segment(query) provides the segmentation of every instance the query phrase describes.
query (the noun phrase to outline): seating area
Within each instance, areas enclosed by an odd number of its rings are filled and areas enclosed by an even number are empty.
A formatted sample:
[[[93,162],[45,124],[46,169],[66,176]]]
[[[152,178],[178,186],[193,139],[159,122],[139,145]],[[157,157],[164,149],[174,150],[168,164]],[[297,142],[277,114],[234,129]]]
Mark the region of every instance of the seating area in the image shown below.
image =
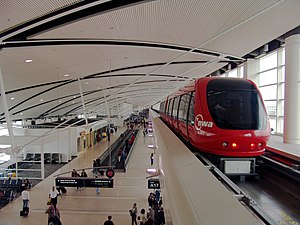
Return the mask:
[[[60,153],[44,153],[44,163],[48,163],[57,164],[62,162],[62,154]],[[38,161],[41,161],[41,154],[39,153],[27,153],[25,158],[24,161],[34,161],[38,163]]]
[[[22,189],[22,180],[20,179],[12,179],[8,178],[10,179],[1,179],[0,182],[0,208],[1,208],[6,205],[11,201],[17,196],[21,193]]]

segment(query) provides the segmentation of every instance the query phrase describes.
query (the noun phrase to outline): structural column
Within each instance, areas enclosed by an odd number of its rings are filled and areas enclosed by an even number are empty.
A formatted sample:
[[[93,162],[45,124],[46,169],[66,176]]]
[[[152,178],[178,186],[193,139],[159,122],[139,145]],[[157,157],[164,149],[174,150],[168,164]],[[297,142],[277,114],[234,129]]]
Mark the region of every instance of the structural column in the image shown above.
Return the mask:
[[[283,142],[293,144],[300,144],[300,28],[296,28],[285,40],[285,76],[285,85],[284,108],[284,133]]]

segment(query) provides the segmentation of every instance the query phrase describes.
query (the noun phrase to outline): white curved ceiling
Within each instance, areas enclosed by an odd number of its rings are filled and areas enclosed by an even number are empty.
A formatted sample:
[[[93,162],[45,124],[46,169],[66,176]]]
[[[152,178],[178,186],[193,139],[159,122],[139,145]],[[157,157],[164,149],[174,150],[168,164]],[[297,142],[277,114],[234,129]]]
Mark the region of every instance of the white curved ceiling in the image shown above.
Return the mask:
[[[129,102],[135,107],[143,107],[158,102],[171,92],[197,78],[207,76],[231,62],[241,63],[245,60],[243,56],[300,25],[300,0],[294,0],[213,0],[166,0],[146,1],[140,0],[82,1],[60,0],[28,0],[24,1],[0,1],[0,38],[1,42],[0,63],[9,111],[12,119],[41,118],[82,113],[82,102],[80,96],[79,81],[81,85],[87,112],[96,112],[106,106],[111,109],[124,102]],[[1,98],[0,113],[4,111]],[[25,59],[32,59],[32,63],[25,63]],[[5,120],[3,112],[0,117],[0,121]],[[104,104],[105,96],[108,103]]]

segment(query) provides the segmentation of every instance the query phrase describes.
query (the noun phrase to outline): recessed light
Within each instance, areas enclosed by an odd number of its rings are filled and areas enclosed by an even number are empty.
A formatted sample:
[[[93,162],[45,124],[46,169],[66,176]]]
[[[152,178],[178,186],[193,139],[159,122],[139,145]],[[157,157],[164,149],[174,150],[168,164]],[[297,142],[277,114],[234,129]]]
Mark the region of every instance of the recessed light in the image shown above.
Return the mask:
[[[64,74],[65,77],[68,77],[70,75],[68,74]]]
[[[88,84],[88,82],[85,82],[85,84]]]
[[[13,100],[16,98],[12,97],[9,99]]]
[[[73,101],[72,103],[74,104],[76,102]]]
[[[61,101],[60,99],[59,103],[63,102]]]
[[[75,98],[76,98],[76,94],[75,96],[72,97]]]
[[[23,113],[20,113],[20,115],[23,115]]]
[[[42,101],[43,101],[43,99],[39,100]]]
[[[26,59],[25,61],[26,63],[30,63],[34,60],[30,59]]]

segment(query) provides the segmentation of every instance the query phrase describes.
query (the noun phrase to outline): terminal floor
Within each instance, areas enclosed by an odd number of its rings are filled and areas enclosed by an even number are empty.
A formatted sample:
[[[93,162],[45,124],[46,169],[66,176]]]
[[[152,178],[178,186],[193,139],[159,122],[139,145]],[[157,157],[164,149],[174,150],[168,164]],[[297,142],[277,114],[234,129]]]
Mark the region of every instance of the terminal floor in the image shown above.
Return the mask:
[[[65,225],[97,225],[102,224],[106,220],[108,215],[112,215],[114,221],[116,225],[121,225],[131,224],[131,219],[129,214],[129,210],[136,201],[139,212],[141,208],[147,209],[147,197],[150,192],[147,188],[147,176],[146,169],[150,167],[150,155],[152,151],[146,146],[151,138],[143,137],[142,132],[139,132],[136,142],[132,150],[133,151],[130,158],[126,173],[116,173],[114,180],[114,188],[110,189],[100,189],[100,195],[96,194],[95,189],[89,188],[79,191],[74,188],[67,188],[67,193],[63,197],[58,199],[58,207],[60,210],[62,223]],[[54,182],[54,175],[77,169],[92,167],[92,161],[107,149],[110,143],[103,141],[86,151],[80,152],[79,156],[67,164],[34,187],[30,192],[30,212],[27,218],[20,217],[19,212],[22,207],[22,200],[20,197],[10,203],[0,211],[0,225],[40,225],[47,224],[47,215],[44,213],[47,208],[46,202],[48,198],[48,194]],[[111,142],[117,139],[125,129],[120,129],[111,137]],[[157,166],[157,161],[154,157],[154,163],[153,167]],[[92,176],[91,171],[87,171],[88,175]]]

